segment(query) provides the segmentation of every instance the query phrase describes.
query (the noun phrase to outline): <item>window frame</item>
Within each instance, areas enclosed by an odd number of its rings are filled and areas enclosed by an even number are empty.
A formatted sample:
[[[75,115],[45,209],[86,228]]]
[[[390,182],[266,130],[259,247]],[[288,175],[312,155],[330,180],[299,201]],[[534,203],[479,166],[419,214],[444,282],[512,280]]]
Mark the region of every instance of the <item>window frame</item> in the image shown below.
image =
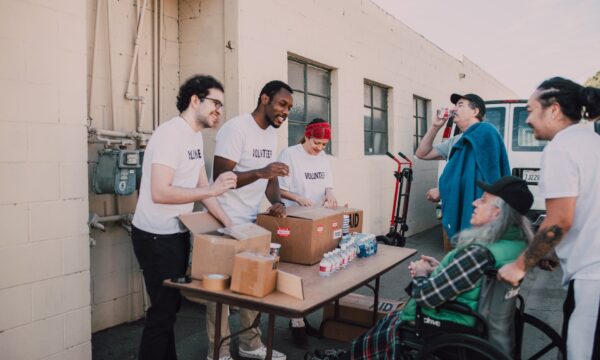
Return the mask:
[[[429,127],[429,114],[430,100],[421,96],[413,94],[413,101],[414,105],[413,118],[415,122],[415,125],[413,137],[413,153],[415,153],[422,139],[428,131]],[[424,103],[425,114],[420,116],[419,115],[419,101],[425,102]],[[421,121],[419,120],[424,120],[426,127],[422,133],[422,134],[419,133]]]
[[[384,155],[389,151],[389,122],[388,118],[389,110],[389,92],[390,88],[386,86],[367,80],[365,80],[363,84],[363,152],[365,156]],[[368,135],[370,138],[370,143],[374,145],[375,139],[375,134],[382,134],[382,139],[385,139],[385,146],[382,152],[367,152],[366,146]],[[373,127],[374,110],[381,111],[384,118],[385,125],[384,125],[386,131],[374,130]],[[375,106],[373,100],[374,86],[383,90],[383,99],[385,108]],[[371,123],[370,129],[366,129],[364,118],[366,108],[369,109]],[[365,103],[364,94],[366,87],[369,87],[369,91],[370,105]]]
[[[327,114],[318,115],[331,124],[331,104],[332,100],[331,96],[332,90],[332,85],[331,81],[332,73],[332,69],[313,63],[309,61],[289,56],[288,59],[288,83],[296,95],[302,93],[303,97],[303,109],[304,119],[301,121],[297,119],[293,119],[288,115],[288,146],[296,145],[299,139],[292,140],[289,136],[289,131],[290,125],[295,126],[299,125],[305,127],[312,119],[308,119],[308,102],[309,96],[327,100]],[[324,95],[308,91],[308,71],[309,67],[325,72],[327,75],[327,95]],[[289,82],[290,61],[302,66],[303,74],[302,73],[303,89],[296,88]],[[325,149],[326,153],[331,154],[331,145],[332,141],[330,141]]]

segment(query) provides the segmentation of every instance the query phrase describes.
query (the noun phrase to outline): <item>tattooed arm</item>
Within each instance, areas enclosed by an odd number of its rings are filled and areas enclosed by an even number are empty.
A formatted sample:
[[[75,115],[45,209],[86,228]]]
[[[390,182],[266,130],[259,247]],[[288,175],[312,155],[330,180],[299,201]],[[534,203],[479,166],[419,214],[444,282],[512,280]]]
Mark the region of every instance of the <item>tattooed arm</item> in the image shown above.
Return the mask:
[[[576,197],[563,198],[546,199],[547,217],[541,225],[532,242],[525,251],[514,262],[504,265],[498,272],[498,278],[515,286],[522,280],[528,270],[536,266],[541,259],[552,250],[559,243],[570,228],[573,221],[576,201]]]

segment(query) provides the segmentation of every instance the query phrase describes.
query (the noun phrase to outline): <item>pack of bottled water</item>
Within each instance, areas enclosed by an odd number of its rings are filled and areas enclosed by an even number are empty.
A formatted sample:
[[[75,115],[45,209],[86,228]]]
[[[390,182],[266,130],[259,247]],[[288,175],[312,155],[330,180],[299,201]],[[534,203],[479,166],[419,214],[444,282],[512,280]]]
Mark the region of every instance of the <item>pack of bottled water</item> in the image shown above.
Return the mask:
[[[328,276],[347,267],[356,257],[367,257],[377,252],[377,244],[375,235],[363,233],[344,234],[339,244],[339,248],[325,254],[320,262],[319,273],[322,276]]]

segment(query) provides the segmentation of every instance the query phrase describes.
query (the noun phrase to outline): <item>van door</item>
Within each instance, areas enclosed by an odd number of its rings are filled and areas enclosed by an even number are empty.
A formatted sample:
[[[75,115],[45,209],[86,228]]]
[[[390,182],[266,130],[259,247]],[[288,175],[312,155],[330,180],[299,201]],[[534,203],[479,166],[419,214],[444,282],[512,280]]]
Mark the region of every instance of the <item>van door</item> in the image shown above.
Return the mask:
[[[528,113],[526,109],[526,104],[518,103],[510,105],[510,119],[508,129],[508,137],[505,141],[513,175],[521,178],[527,181],[530,190],[534,196],[533,210],[541,212],[545,211],[545,205],[544,201],[539,195],[539,186],[541,155],[547,141],[535,139],[533,129],[526,124]]]

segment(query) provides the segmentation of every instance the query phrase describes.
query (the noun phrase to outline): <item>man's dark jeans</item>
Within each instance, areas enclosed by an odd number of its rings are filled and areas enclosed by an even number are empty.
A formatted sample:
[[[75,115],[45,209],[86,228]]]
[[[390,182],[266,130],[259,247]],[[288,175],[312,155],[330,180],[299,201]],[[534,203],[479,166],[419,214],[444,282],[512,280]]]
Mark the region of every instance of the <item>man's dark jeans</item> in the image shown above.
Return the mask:
[[[147,292],[150,298],[151,305],[146,314],[146,319],[139,351],[139,360],[145,360],[150,359],[165,360],[177,359],[174,335],[174,325],[177,313],[181,304],[181,296],[178,290],[162,286],[163,280],[171,278],[184,276],[187,268],[190,248],[189,232],[163,235],[149,233],[132,226],[132,241],[135,254],[142,270]]]

